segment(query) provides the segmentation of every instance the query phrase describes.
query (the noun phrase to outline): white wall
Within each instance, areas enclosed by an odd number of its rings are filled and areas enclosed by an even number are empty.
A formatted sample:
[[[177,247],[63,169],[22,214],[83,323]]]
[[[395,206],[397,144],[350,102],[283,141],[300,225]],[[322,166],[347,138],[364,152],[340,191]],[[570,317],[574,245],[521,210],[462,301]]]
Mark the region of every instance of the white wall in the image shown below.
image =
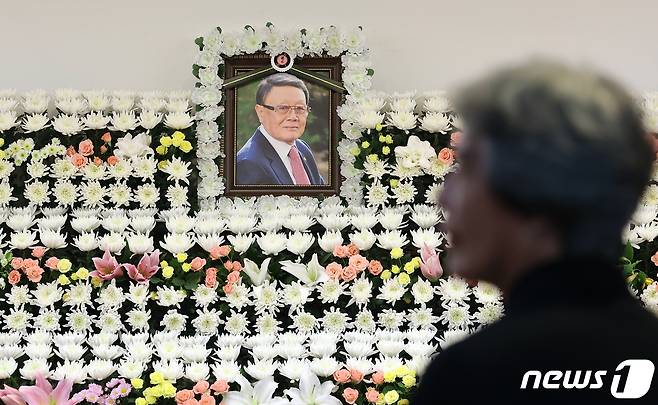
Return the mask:
[[[577,0],[534,1],[530,0],[450,0],[395,1],[347,0],[316,1],[308,0],[235,1],[205,0],[115,0],[111,1],[69,0],[52,1],[30,0],[2,0],[0,7],[0,88],[32,89],[39,88],[50,90],[61,87],[121,89],[183,89],[193,87],[191,66],[196,49],[193,40],[218,24],[226,30],[237,29],[247,24],[257,26],[269,21],[282,28],[314,27],[333,24],[342,27],[364,26],[373,57],[375,71],[374,88],[385,91],[442,89],[498,64],[537,54],[558,56],[572,61],[589,63],[614,74],[637,91],[658,89],[658,1],[644,0],[613,1]]]

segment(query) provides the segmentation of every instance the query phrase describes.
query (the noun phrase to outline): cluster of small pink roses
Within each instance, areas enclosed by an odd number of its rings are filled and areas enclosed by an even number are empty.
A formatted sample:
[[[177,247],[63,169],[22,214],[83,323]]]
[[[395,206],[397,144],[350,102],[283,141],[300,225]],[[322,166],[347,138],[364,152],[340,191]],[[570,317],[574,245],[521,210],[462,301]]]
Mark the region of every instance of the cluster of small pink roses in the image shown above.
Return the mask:
[[[211,385],[208,381],[204,380],[198,381],[190,391],[190,389],[186,389],[178,391],[175,396],[176,405],[215,405],[216,401],[214,396],[222,395],[229,391],[229,385],[226,380],[219,379]],[[199,399],[196,398],[197,395],[201,395]]]
[[[334,261],[328,264],[325,269],[328,275],[332,279],[346,281],[350,281],[356,278],[356,276],[367,269],[374,276],[379,275],[383,269],[381,262],[377,260],[369,260],[360,254],[358,248],[353,244],[336,246],[333,252],[335,257],[348,260],[348,265],[344,266]]]

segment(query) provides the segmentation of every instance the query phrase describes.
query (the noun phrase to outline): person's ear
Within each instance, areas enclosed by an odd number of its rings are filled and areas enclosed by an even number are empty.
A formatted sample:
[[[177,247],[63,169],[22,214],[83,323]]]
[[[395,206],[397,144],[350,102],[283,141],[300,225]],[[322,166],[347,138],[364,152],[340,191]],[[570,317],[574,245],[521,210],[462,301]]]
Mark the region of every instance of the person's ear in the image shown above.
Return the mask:
[[[255,111],[258,117],[260,123],[261,123],[262,125],[263,121],[261,114],[263,113],[262,108],[263,110],[263,107],[257,104],[255,106]]]

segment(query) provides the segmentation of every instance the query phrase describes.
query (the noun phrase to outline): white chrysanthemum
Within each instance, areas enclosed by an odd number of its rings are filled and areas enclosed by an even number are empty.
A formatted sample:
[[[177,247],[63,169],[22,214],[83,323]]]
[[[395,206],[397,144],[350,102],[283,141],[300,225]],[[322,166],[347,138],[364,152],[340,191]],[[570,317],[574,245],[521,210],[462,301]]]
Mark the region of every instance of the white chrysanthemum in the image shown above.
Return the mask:
[[[401,248],[405,246],[408,242],[407,237],[399,230],[392,230],[390,231],[384,231],[377,235],[378,246],[382,248],[382,249],[391,250],[395,248]]]
[[[396,198],[397,204],[413,203],[416,193],[416,188],[410,180],[406,182],[402,182],[398,184],[398,186],[392,189],[394,197]]]
[[[242,335],[248,332],[248,327],[249,323],[247,318],[245,314],[238,312],[232,312],[226,319],[224,323],[224,328],[227,333],[234,335]]]
[[[218,295],[216,289],[207,287],[204,285],[199,285],[195,290],[192,298],[196,301],[196,306],[205,307],[216,302],[218,299]]]
[[[167,190],[166,197],[171,207],[189,207],[190,203],[188,197],[188,187],[180,185],[170,185]]]
[[[135,199],[140,205],[140,207],[154,207],[159,200],[159,190],[155,185],[151,183],[146,183],[148,184],[143,184],[137,187],[135,191]]]
[[[354,326],[358,331],[367,332],[374,332],[376,328],[376,323],[373,315],[369,310],[365,310],[356,314],[354,322]]]
[[[417,118],[412,111],[393,111],[388,114],[388,123],[394,126],[399,129],[407,131],[415,127]]]
[[[493,323],[499,320],[503,316],[504,310],[503,305],[499,303],[487,303],[475,313],[475,318],[479,324],[484,325],[488,325]]]
[[[367,192],[366,197],[369,206],[380,206],[385,205],[390,197],[388,193],[388,188],[377,181],[374,181],[371,185],[367,187]]]
[[[24,196],[31,204],[36,205],[41,205],[46,203],[50,201],[49,192],[49,185],[47,181],[35,180],[25,186]]]
[[[59,311],[52,309],[42,309],[39,314],[34,321],[34,326],[39,329],[49,332],[59,331],[61,327],[60,324],[60,316]]]
[[[64,135],[74,135],[84,130],[85,128],[84,124],[81,121],[78,116],[74,115],[61,114],[53,120],[53,128]]]
[[[25,133],[29,133],[36,132],[48,126],[49,119],[47,114],[33,114],[28,116],[24,117],[24,122],[22,127],[25,131]]]
[[[362,273],[362,276],[355,280],[352,285],[350,291],[352,298],[348,304],[355,303],[360,306],[366,305],[369,301],[372,295],[372,284],[370,280],[365,277],[365,273]]]
[[[175,310],[171,309],[164,315],[160,323],[160,325],[164,327],[166,332],[170,332],[179,333],[186,329],[186,322],[187,316],[179,313]]]
[[[299,311],[296,315],[292,316],[292,323],[291,328],[296,329],[298,333],[302,334],[306,334],[314,332],[318,325],[318,321],[315,316],[309,313],[304,311]]]
[[[287,242],[287,238],[281,234],[268,232],[258,238],[257,242],[263,253],[267,255],[275,255],[279,253],[286,248]]]
[[[27,327],[31,325],[32,314],[26,310],[22,308],[12,308],[7,312],[4,313],[2,317],[6,328],[12,331],[26,331]]]
[[[444,114],[440,113],[428,113],[421,120],[421,128],[429,132],[434,133],[440,133],[444,134],[451,129],[451,122],[449,117]]]
[[[481,304],[485,304],[496,303],[502,301],[502,293],[500,289],[496,286],[490,283],[480,281],[477,286],[473,289],[473,293],[476,298],[477,302]]]
[[[140,115],[139,121],[139,125],[147,130],[152,129],[162,121],[163,114],[155,112],[151,110],[144,110]]]
[[[17,201],[17,198],[13,196],[13,188],[5,178],[0,184],[0,206],[5,206],[9,204],[13,201]]]
[[[323,303],[337,303],[341,295],[345,294],[345,286],[338,280],[330,279],[318,285],[317,287],[319,291],[320,297]]]
[[[166,115],[164,120],[164,124],[168,127],[174,129],[179,130],[187,128],[191,126],[193,122],[193,117],[189,113],[185,112],[171,112]]]
[[[27,304],[30,300],[29,290],[27,285],[20,286],[12,286],[10,291],[6,294],[7,298],[7,302],[15,307],[18,307]]]
[[[157,292],[157,304],[164,307],[175,306],[176,308],[180,308],[180,303],[182,303],[185,298],[185,293],[175,289],[174,287],[166,286],[158,286],[156,290]]]
[[[265,313],[260,315],[255,323],[257,332],[264,335],[274,335],[279,333],[281,328],[280,323],[273,314]]]
[[[396,279],[391,279],[385,280],[380,288],[380,293],[377,298],[385,301],[390,304],[394,305],[397,301],[401,299],[406,291],[405,287]]]
[[[311,290],[307,287],[297,281],[295,281],[290,284],[285,286],[282,293],[282,300],[284,303],[292,308],[303,307],[309,300]]]
[[[155,174],[157,171],[157,161],[152,157],[146,157],[137,157],[133,158],[131,163],[134,171],[134,175],[142,179],[153,179]]]
[[[205,107],[215,106],[219,104],[222,98],[222,94],[220,90],[212,87],[201,87],[195,89],[192,93],[192,101],[196,104],[201,105]]]
[[[53,195],[55,199],[59,205],[72,206],[76,202],[77,196],[77,189],[75,185],[67,180],[56,182],[53,188]]]
[[[419,277],[417,281],[412,285],[411,292],[414,299],[415,303],[420,304],[425,304],[429,302],[433,299],[434,295],[434,289],[430,282]]]
[[[296,232],[290,235],[289,235],[286,247],[288,251],[289,251],[302,257],[314,243],[315,239],[311,233],[305,232]]]
[[[467,305],[452,304],[444,305],[444,310],[439,318],[443,324],[448,326],[448,328],[453,329],[461,329],[466,328],[471,325],[473,321]]]
[[[61,300],[63,292],[59,287],[57,281],[54,281],[50,283],[42,283],[38,284],[36,288],[32,293],[36,305],[42,308],[45,307],[49,307],[53,305],[60,300]]]
[[[111,203],[118,207],[124,206],[128,206],[131,201],[132,201],[131,190],[125,183],[116,183],[109,186],[109,198]]]
[[[428,307],[423,308],[418,308],[410,310],[407,316],[409,323],[409,327],[413,329],[422,329],[431,327],[438,322],[439,318],[433,315],[432,308]]]
[[[84,308],[79,309],[67,312],[66,318],[67,320],[66,326],[72,331],[75,332],[85,332],[91,328],[93,318],[88,314]]]
[[[49,99],[45,92],[33,92],[24,94],[24,99],[22,105],[26,113],[36,113],[40,114],[45,112],[48,109]]]
[[[8,111],[4,112],[0,112],[0,133],[10,129],[14,127],[19,124],[17,114],[13,111]]]
[[[138,125],[138,121],[135,115],[135,112],[129,111],[114,112],[111,119],[110,118],[111,126],[108,128],[114,131],[118,131],[125,132],[134,130]]]
[[[106,287],[101,290],[96,299],[96,301],[102,308],[111,309],[116,309],[120,308],[123,303],[126,299],[122,289],[116,286],[116,279],[113,279]]]
[[[107,175],[106,164],[102,163],[98,165],[94,163],[95,164],[89,164],[83,167],[82,172],[83,177],[87,180],[103,180]]]
[[[218,333],[218,329],[220,322],[220,317],[216,309],[210,309],[205,308],[197,310],[197,317],[192,320],[192,324],[197,334],[206,335],[213,335]]]
[[[56,159],[52,166],[53,177],[60,179],[66,179],[72,177],[77,171],[77,169],[70,160],[65,158]]]
[[[457,302],[457,303],[465,301],[468,297],[470,293],[469,285],[461,278],[455,276],[451,276],[447,279],[441,279],[438,288],[438,294],[445,300],[451,302]]]
[[[92,287],[89,283],[84,283],[80,282],[70,286],[65,299],[65,305],[70,306],[78,306],[91,305],[91,301]]]
[[[7,160],[0,159],[0,178],[4,178],[3,179],[7,178],[13,173],[14,169],[14,165],[11,161]]]
[[[276,281],[272,283],[267,281],[262,284],[254,287],[253,286],[252,293],[254,300],[253,304],[257,313],[268,312],[275,312],[279,309],[281,297],[280,292],[277,288],[277,284]]]
[[[242,284],[235,284],[233,290],[233,291],[221,299],[227,302],[231,308],[235,308],[239,310],[245,306],[251,303],[250,297],[250,293],[249,288]]]
[[[191,174],[191,171],[189,167],[190,163],[186,162],[181,159],[177,157],[173,157],[167,164],[164,169],[161,169],[163,172],[169,174],[167,180],[170,181],[176,182],[177,185],[179,181],[189,184],[189,180],[188,179]]]

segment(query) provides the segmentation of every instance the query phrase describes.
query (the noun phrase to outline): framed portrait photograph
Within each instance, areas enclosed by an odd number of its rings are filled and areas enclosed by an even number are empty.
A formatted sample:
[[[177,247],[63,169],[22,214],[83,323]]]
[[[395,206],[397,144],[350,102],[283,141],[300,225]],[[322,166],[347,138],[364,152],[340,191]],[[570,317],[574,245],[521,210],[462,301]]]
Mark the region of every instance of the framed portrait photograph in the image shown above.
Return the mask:
[[[243,196],[273,194],[323,196],[338,194],[340,186],[339,164],[337,150],[337,134],[340,124],[336,109],[340,102],[340,85],[341,63],[340,58],[328,57],[308,57],[293,59],[287,53],[271,56],[264,54],[241,55],[227,59],[224,82],[226,115],[224,145],[224,173],[227,180],[226,195]]]

